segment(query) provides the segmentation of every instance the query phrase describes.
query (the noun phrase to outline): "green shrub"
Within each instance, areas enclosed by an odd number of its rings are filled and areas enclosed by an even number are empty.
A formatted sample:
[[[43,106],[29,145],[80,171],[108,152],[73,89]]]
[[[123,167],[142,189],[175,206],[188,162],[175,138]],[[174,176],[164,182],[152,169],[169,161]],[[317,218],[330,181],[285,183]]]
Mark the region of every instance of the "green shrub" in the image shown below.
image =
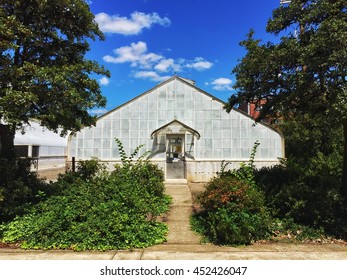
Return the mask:
[[[28,211],[31,207],[33,205],[41,201],[48,195],[52,194],[54,189],[47,183],[43,180],[38,178],[36,173],[31,171],[31,165],[32,163],[30,159],[18,159],[11,161],[2,158],[0,161],[0,222],[8,221],[12,219],[17,215],[22,215]]]
[[[251,213],[245,210],[239,211],[233,211],[227,207],[222,207],[213,212],[203,212],[195,215],[192,219],[192,227],[199,233],[203,235],[205,240],[216,244],[225,245],[247,245],[257,240],[263,239],[269,237],[269,230],[270,218],[267,212],[263,210],[258,211],[258,213]]]
[[[166,241],[167,226],[156,221],[155,217],[168,210],[170,201],[169,197],[164,194],[163,173],[157,166],[145,161],[141,161],[128,165],[117,167],[115,172],[108,174],[96,160],[81,163],[76,173],[69,173],[60,177],[55,185],[59,190],[59,194],[51,197],[33,207],[29,214],[18,218],[2,227],[3,242],[20,243],[22,248],[41,248],[45,249],[58,248],[67,248],[77,250],[93,249],[98,250],[137,248],[145,247]]]
[[[264,199],[260,192],[253,187],[246,183],[240,181],[236,178],[232,176],[215,177],[207,184],[206,189],[202,194],[198,196],[198,200],[203,208],[208,212],[218,210],[219,208],[226,207],[230,208],[233,211],[241,211],[245,209],[249,210],[251,212],[257,212],[264,204]]]
[[[66,184],[71,183],[73,183],[75,180],[90,181],[98,177],[102,178],[105,174],[106,177],[108,174],[106,166],[100,162],[97,158],[92,158],[92,159],[84,161],[78,161],[76,170],[67,170],[64,174],[60,174],[58,175],[58,179],[61,183],[63,180]],[[61,184],[56,184],[55,189],[57,190],[58,188]]]
[[[250,244],[252,242],[267,237],[269,233],[269,228],[271,221],[269,214],[264,205],[264,198],[262,193],[257,190],[253,174],[253,161],[257,145],[257,142],[252,153],[249,165],[242,165],[240,169],[225,171],[225,165],[223,165],[220,173],[207,184],[206,189],[202,194],[198,196],[197,200],[201,205],[202,211],[193,216],[192,221],[193,228],[204,236],[208,241],[219,244],[230,245]]]
[[[169,198],[164,193],[164,175],[162,170],[156,165],[147,161],[136,165],[129,169],[128,166],[118,167],[110,176],[110,181],[115,185],[119,186],[119,191],[115,195],[126,201],[127,205],[130,205],[139,212],[148,217],[152,217],[154,218],[167,210],[167,204],[162,202]]]
[[[121,157],[122,165],[116,165],[114,170],[110,176],[123,182],[127,182],[133,187],[125,189],[129,191],[126,197],[128,197],[130,202],[134,200],[130,197],[135,196],[142,199],[135,200],[139,202],[139,211],[144,211],[146,215],[154,217],[165,211],[161,206],[160,200],[169,198],[163,194],[165,190],[164,183],[165,178],[164,173],[158,166],[144,159],[148,153],[146,152],[134,162],[134,158],[139,151],[142,145],[138,146],[130,156],[127,156],[125,152],[122,144],[119,139],[116,138],[116,140]]]
[[[346,218],[347,210],[343,198],[339,192],[341,181],[334,176],[327,174],[314,174],[305,170],[300,170],[300,167],[291,165],[287,166],[276,166],[269,168],[263,168],[255,173],[256,180],[260,189],[264,191],[266,199],[266,203],[271,209],[274,216],[283,219],[292,219],[294,223],[312,227],[317,229],[323,228],[326,233],[334,235],[338,237],[347,237],[347,225]]]

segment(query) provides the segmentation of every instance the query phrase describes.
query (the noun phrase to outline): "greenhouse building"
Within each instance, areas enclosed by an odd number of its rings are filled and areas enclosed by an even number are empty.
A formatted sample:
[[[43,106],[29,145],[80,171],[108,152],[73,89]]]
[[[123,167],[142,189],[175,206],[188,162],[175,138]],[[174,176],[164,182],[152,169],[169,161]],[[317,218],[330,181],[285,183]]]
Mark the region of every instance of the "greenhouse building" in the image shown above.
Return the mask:
[[[61,130],[57,133],[49,130],[41,126],[38,121],[32,120],[29,123],[23,126],[22,130],[18,130],[15,135],[14,142],[16,153],[17,156],[23,158],[31,158],[34,163],[34,169],[39,170],[65,167],[66,163],[67,145],[67,137],[61,137],[59,134]]]
[[[68,139],[68,162],[74,160],[78,161],[85,160],[95,157],[108,164],[110,168],[120,162],[120,154],[115,138],[121,141],[126,152],[129,156],[140,144],[145,146],[140,149],[139,156],[149,150],[148,158],[159,165],[164,171],[166,180],[174,179],[201,182],[207,181],[219,171],[223,162],[228,162],[228,168],[238,168],[240,163],[248,161],[256,140],[260,143],[255,158],[255,166],[260,167],[278,164],[284,156],[284,144],[282,135],[269,125],[261,123],[255,124],[254,118],[235,108],[228,114],[223,108],[224,102],[195,86],[193,81],[179,77],[175,75],[162,83],[98,118],[95,126],[85,128]]]

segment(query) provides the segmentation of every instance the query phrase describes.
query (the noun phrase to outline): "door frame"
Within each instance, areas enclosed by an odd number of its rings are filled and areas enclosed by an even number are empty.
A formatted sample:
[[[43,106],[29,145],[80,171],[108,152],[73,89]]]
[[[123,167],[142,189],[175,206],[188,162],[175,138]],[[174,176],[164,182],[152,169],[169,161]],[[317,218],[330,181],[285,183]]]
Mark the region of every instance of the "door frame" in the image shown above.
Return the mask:
[[[183,163],[183,171],[182,169],[183,177],[181,178],[176,178],[179,179],[186,179],[186,167],[185,154],[185,150],[186,134],[182,133],[166,133],[165,136],[166,145],[165,150],[165,179],[174,179],[172,178],[167,178],[168,176],[168,164],[173,164],[180,161]],[[170,143],[170,139],[174,139],[172,138],[180,138],[182,139],[181,152],[176,156],[178,157],[168,157],[168,153],[173,153],[171,149],[171,151],[169,151]],[[172,160],[171,162],[169,161]]]

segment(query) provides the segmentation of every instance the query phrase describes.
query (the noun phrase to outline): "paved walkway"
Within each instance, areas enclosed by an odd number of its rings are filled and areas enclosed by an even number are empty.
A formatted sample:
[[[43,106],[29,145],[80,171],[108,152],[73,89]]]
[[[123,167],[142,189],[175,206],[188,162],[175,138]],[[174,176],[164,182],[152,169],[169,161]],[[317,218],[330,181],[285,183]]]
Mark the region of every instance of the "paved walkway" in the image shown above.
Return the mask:
[[[189,220],[192,213],[192,196],[189,188],[187,184],[166,184],[166,193],[172,197],[172,204],[167,218],[167,222],[169,229],[169,233],[167,239],[167,244],[171,245],[175,244],[198,245],[200,244],[200,236],[192,231],[190,228],[190,224]]]
[[[194,185],[181,184],[166,184],[167,193],[173,197],[173,201],[172,206],[168,214],[166,223],[168,224],[169,230],[168,239],[166,243],[148,248],[125,251],[122,250],[118,251],[96,252],[96,251],[77,252],[66,250],[51,250],[47,251],[39,250],[25,250],[4,248],[0,249],[0,260],[110,260],[277,260],[309,260],[347,260],[347,246],[335,244],[311,244],[307,245],[285,244],[258,244],[242,247],[224,247],[207,244],[200,244],[200,237],[191,230],[189,224],[189,217],[193,208],[192,199],[192,193],[197,191],[194,187]]]

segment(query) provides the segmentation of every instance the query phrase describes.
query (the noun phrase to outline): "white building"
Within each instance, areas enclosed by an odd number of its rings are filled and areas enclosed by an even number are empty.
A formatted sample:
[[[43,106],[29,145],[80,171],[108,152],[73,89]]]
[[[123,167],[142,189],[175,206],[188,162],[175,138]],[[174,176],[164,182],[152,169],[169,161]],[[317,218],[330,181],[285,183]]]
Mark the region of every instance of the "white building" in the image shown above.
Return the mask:
[[[43,127],[37,122],[33,120],[23,127],[22,131],[17,131],[15,135],[14,143],[17,156],[22,157],[29,157],[35,160],[35,168],[42,169],[47,169],[60,167],[64,167],[66,162],[67,146],[67,137],[62,137],[58,134],[51,131]]]
[[[277,164],[284,155],[283,137],[271,127],[262,123],[255,124],[254,120],[243,112],[234,108],[229,114],[223,108],[224,102],[195,86],[193,81],[175,76],[151,89],[126,103],[110,111],[98,119],[95,127],[85,128],[69,139],[68,148],[68,160],[71,161],[73,157],[78,161],[96,157],[112,166],[121,161],[117,145],[114,139],[119,138],[129,156],[141,143],[146,146],[140,150],[140,155],[147,150],[151,150],[150,159],[155,162],[164,170],[166,179],[186,179],[190,181],[207,181],[219,171],[223,161],[231,162],[228,168],[238,168],[240,163],[248,161],[254,144],[257,140],[261,143],[257,151],[255,163],[258,167]]]

